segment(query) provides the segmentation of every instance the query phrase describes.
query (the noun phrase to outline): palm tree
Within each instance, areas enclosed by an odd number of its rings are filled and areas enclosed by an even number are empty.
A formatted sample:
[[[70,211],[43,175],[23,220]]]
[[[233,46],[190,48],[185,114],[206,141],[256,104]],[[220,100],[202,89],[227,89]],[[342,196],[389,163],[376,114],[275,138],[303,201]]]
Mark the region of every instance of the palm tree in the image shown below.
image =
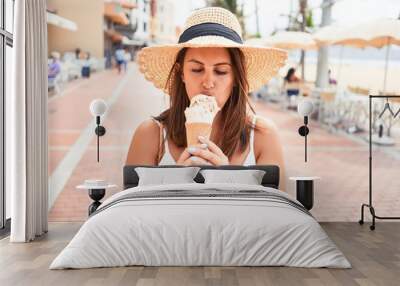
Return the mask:
[[[226,9],[233,13],[238,19],[242,29],[243,38],[245,38],[245,27],[243,9],[243,3],[240,8],[236,0],[208,0],[207,2],[207,6],[217,7],[221,7]]]

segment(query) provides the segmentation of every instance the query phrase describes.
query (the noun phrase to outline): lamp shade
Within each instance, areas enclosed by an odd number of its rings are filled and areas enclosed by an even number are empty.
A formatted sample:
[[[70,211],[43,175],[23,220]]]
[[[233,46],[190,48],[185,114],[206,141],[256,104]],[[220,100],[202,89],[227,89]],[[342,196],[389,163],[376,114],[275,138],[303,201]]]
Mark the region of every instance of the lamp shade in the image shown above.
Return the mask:
[[[298,113],[303,116],[308,116],[313,112],[314,106],[311,100],[302,100],[298,105]]]
[[[99,116],[103,115],[106,111],[107,109],[107,105],[105,101],[101,99],[96,99],[92,101],[90,105],[90,111],[93,116]]]

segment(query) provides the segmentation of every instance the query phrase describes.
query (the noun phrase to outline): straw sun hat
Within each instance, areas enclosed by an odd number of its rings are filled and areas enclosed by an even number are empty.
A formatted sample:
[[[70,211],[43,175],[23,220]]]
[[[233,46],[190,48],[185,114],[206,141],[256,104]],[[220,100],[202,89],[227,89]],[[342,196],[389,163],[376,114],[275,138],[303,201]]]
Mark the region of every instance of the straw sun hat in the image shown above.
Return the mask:
[[[182,48],[211,47],[239,48],[244,53],[247,78],[249,85],[249,91],[256,90],[266,83],[277,74],[279,69],[284,65],[287,58],[287,52],[283,50],[269,47],[253,46],[243,44],[240,25],[236,17],[229,11],[225,9],[216,7],[208,7],[194,11],[186,21],[183,33],[181,34],[177,44],[171,44],[154,46],[143,48],[138,54],[138,62],[140,71],[144,74],[145,78],[153,83],[156,87],[161,89],[168,94],[171,87],[166,86],[169,73],[176,60],[176,56]]]

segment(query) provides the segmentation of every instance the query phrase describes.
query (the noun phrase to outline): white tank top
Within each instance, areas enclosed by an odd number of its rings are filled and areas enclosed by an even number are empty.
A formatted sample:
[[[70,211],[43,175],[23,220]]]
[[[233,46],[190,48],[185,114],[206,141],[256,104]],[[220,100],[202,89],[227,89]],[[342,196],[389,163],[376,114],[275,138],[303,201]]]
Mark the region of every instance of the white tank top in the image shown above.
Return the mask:
[[[163,131],[163,135],[164,149],[165,151],[159,163],[159,165],[174,165],[177,163],[176,162],[169,151],[168,145],[168,141],[166,132],[166,128],[164,128],[161,124],[161,123],[156,120],[153,119],[159,126]],[[250,143],[249,141],[250,148],[249,152],[245,160],[244,161],[243,165],[256,165],[256,161],[254,153],[254,129],[256,122],[256,117],[254,114],[252,121],[252,127],[253,127],[250,132]]]

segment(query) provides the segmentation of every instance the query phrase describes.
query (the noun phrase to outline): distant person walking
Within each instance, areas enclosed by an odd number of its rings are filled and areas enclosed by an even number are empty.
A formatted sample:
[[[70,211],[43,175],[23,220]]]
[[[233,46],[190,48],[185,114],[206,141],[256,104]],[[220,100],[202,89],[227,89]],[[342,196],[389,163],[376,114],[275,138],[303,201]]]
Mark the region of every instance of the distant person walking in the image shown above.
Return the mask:
[[[132,60],[132,58],[131,54],[127,48],[126,48],[124,52],[125,52],[124,57],[124,68],[125,72],[127,71],[127,67],[128,63]]]
[[[60,88],[58,83],[59,79],[59,75],[61,71],[61,65],[59,60],[61,55],[57,52],[52,52],[51,55],[51,61],[48,66],[48,88],[49,90],[54,88],[57,94],[60,92]]]
[[[84,78],[89,78],[90,76],[91,71],[90,54],[91,53],[87,52],[84,60],[83,61],[82,65],[81,76]]]
[[[117,65],[118,73],[121,73],[122,67],[123,64],[124,66],[125,60],[125,53],[124,48],[123,50],[121,46],[119,46],[115,52],[115,57]]]
[[[75,59],[78,60],[80,59],[81,52],[80,48],[76,48],[75,51]]]
[[[337,83],[337,82],[332,76],[331,70],[329,68],[328,72],[328,76],[329,84],[332,85],[336,85]]]
[[[61,70],[61,66],[59,61],[60,55],[58,52],[52,52],[51,55],[51,61],[48,67],[48,80],[50,81],[55,79],[60,72]]]

